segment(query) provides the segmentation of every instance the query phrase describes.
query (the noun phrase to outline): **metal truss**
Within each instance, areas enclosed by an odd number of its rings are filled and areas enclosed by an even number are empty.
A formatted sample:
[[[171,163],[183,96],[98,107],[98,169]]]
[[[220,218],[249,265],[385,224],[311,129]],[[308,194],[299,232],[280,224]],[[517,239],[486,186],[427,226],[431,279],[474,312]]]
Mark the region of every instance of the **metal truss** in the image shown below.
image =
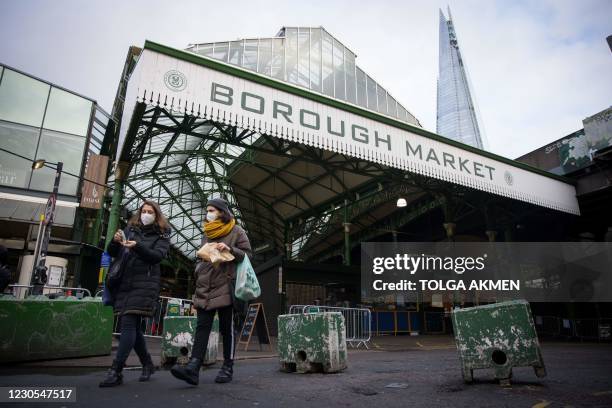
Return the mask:
[[[467,188],[452,185],[441,181],[337,153],[333,153],[248,130],[140,103],[135,109],[136,129],[126,141],[120,160],[129,163],[125,192],[122,204],[129,209],[137,209],[144,199],[152,199],[158,202],[173,227],[172,243],[189,258],[193,257],[200,244],[206,202],[212,197],[222,197],[228,200],[239,224],[247,231],[255,246],[272,243],[279,254],[290,248],[290,258],[318,257],[314,250],[317,242],[329,235],[344,222],[350,222],[364,230],[350,239],[359,239],[372,224],[386,221],[380,220],[359,221],[369,210],[383,203],[396,200],[400,194],[413,194],[417,191],[428,195],[434,201],[456,202],[450,199],[456,197],[460,203]],[[232,177],[245,166],[250,166],[266,174],[266,179],[245,190],[232,183]],[[296,162],[312,163],[325,171],[313,178],[290,170]],[[315,203],[303,192],[312,186],[332,192],[330,199]],[[265,180],[277,182],[288,192],[278,195],[267,195],[258,190]],[[278,166],[257,161],[258,154],[272,155],[283,161]],[[350,187],[345,183],[344,175],[361,175],[366,182]],[[285,216],[277,210],[281,205],[292,209],[293,215]],[[250,210],[255,205],[265,209],[265,215]],[[325,183],[332,178],[336,189]],[[238,206],[238,200],[254,204]],[[295,186],[295,180],[301,180],[299,188]],[[297,205],[298,198],[303,204]]]

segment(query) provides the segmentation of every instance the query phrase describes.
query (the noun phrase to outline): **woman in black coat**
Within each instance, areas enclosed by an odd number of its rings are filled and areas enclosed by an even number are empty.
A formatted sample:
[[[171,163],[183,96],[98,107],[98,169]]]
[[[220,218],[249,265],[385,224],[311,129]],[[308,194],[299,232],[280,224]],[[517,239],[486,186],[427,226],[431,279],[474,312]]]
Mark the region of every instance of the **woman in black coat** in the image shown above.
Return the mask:
[[[114,262],[123,262],[123,270],[119,286],[114,292],[114,312],[121,320],[121,333],[119,346],[114,360],[105,380],[100,383],[100,387],[116,386],[122,384],[122,371],[128,356],[133,348],[136,352],[143,366],[140,381],[147,381],[155,369],[150,355],[147,350],[141,324],[143,318],[153,315],[158,301],[160,289],[160,263],[166,256],[169,249],[170,227],[156,202],[146,200],[130,220],[123,233],[118,230],[108,248],[108,253],[114,257]]]

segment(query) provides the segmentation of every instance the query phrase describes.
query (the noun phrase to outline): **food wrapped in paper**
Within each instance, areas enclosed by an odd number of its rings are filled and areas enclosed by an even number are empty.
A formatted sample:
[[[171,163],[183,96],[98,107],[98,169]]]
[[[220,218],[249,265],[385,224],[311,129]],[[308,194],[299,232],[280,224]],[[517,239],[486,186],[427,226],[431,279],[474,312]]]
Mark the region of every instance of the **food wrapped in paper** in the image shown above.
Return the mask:
[[[200,258],[204,260],[212,263],[215,268],[219,266],[220,263],[234,260],[235,258],[228,250],[220,251],[216,248],[217,244],[215,243],[206,243],[197,251],[196,255]]]

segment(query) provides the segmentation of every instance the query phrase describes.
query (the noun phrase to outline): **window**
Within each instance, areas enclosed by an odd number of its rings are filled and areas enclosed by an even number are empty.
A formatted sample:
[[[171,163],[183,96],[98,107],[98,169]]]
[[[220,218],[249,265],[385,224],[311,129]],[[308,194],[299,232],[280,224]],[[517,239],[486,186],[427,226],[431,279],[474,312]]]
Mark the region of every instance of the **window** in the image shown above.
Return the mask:
[[[257,60],[258,44],[258,40],[245,40],[245,46],[243,63],[243,67],[250,70],[257,71]]]
[[[357,104],[363,107],[367,107],[366,83],[366,74],[360,68],[356,67],[356,71],[357,93]]]
[[[387,95],[388,109],[388,115],[397,118],[398,115],[396,106],[397,104],[396,100],[390,95]]]
[[[344,55],[344,46],[335,40],[334,41],[333,53],[334,69],[335,93],[335,98],[344,100],[346,99],[345,84],[345,78]]]
[[[48,130],[43,130],[40,141],[36,158],[55,163],[59,161],[63,161],[63,169],[68,172],[79,176],[81,169],[86,138]],[[44,167],[44,168],[33,171],[30,186],[31,189],[44,191],[52,191],[55,173],[54,169]],[[61,177],[59,192],[63,194],[76,195],[79,178],[63,173]]]
[[[259,54],[258,67],[257,71],[265,75],[270,76],[271,74],[272,44],[271,39],[261,39],[259,42]]]
[[[271,75],[275,78],[282,80],[284,79],[284,43],[283,39],[272,39],[273,47],[273,53],[271,71]]]
[[[398,118],[403,121],[408,121],[407,112],[405,109],[402,105],[398,103],[397,105],[398,111]]]
[[[220,61],[227,62],[228,60],[228,53],[229,43],[225,42],[221,42],[219,43],[215,43],[214,46],[212,57]]]
[[[298,84],[305,87],[310,88],[310,30],[307,28],[300,28],[298,35]]]
[[[243,50],[244,46],[243,41],[235,41],[230,43],[229,56],[229,63],[232,64],[240,66],[242,64]]]
[[[43,126],[44,128],[77,135],[82,136],[86,136],[88,129],[91,114],[92,102],[88,100],[57,88],[53,87],[50,94],[48,105]]]
[[[40,129],[9,122],[0,121],[0,145],[5,149],[33,160],[35,154],[39,136]],[[32,162],[14,155],[0,151],[0,185],[21,188],[27,188],[31,172],[31,168]]]
[[[297,68],[298,60],[298,40],[297,29],[293,28],[287,28],[286,33],[286,76],[285,81],[297,84],[298,82],[298,66]]]
[[[322,30],[322,69],[323,93],[330,96],[334,97],[334,81],[333,58],[333,41],[330,35],[326,32]]]
[[[42,82],[6,68],[3,73],[2,80],[0,84],[0,119],[23,124],[39,127],[42,122],[50,86]]]
[[[377,87],[378,101],[378,110],[380,113],[387,114],[387,108],[386,91],[382,86],[378,85]]]
[[[313,91],[321,92],[321,29],[311,29],[310,46],[310,86]]]
[[[377,103],[376,84],[368,75],[367,78],[367,91],[368,105],[368,109],[375,110],[377,110]]]
[[[207,56],[208,57],[212,57],[213,53],[213,43],[209,43],[211,44],[205,44],[197,45],[196,47],[197,51],[196,52],[201,55]]]
[[[345,49],[345,58],[346,80],[346,100],[352,103],[356,103],[356,91],[355,68],[355,58],[354,54],[347,49]]]

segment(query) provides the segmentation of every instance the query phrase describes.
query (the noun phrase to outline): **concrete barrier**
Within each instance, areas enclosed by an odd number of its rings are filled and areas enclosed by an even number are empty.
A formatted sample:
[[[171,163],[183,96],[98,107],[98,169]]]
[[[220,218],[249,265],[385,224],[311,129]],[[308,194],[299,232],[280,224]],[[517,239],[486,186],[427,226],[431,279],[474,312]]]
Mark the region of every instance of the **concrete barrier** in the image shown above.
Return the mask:
[[[288,372],[296,371],[300,373],[317,372],[323,372],[328,373],[341,371],[347,367],[347,351],[344,318],[340,312],[325,312],[321,313],[291,314],[278,316],[278,350],[281,367],[281,371]]]
[[[462,372],[465,382],[473,382],[473,369],[494,369],[495,377],[503,384],[509,384],[513,367],[532,366],[537,377],[544,377],[546,372],[528,301],[517,300],[455,310],[451,313],[457,347],[462,367]]]
[[[110,355],[112,348],[113,311],[111,307],[103,305],[100,298],[86,297],[80,300],[73,296],[63,297],[51,300],[45,296],[31,296],[24,299],[17,299],[11,296],[0,296],[0,362],[15,362],[101,355]]]
[[[161,366],[168,368],[177,362],[184,364],[189,359],[195,338],[195,332],[197,324],[197,317],[193,316],[166,316],[163,321],[163,332],[161,348]],[[218,316],[215,315],[211,332],[209,338],[207,349],[204,358],[203,365],[211,365],[216,362],[218,354],[219,330],[219,323]]]

